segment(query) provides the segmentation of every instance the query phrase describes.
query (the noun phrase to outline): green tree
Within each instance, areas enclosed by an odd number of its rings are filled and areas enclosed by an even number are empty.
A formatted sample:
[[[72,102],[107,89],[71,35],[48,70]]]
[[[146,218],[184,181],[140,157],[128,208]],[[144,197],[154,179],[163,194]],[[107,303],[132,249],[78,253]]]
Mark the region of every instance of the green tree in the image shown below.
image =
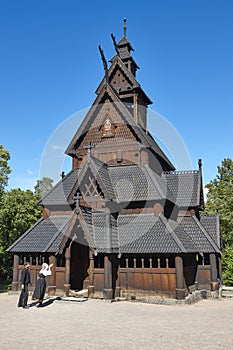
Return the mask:
[[[40,198],[42,197],[53,188],[53,181],[52,179],[47,177],[43,177],[42,179],[38,180],[34,188],[35,190],[35,194]]]
[[[11,172],[11,170],[8,164],[8,162],[10,159],[10,155],[8,151],[4,149],[4,148],[1,144],[0,147],[0,200],[4,192],[4,190],[8,183],[8,176]]]
[[[12,267],[12,255],[4,251],[8,248],[8,247],[35,223],[41,216],[42,208],[35,205],[38,199],[38,196],[30,190],[24,191],[20,189],[13,189],[4,193],[2,200],[2,204],[0,210],[0,273],[4,278]]]
[[[216,205],[219,209],[220,219],[220,225],[224,250],[223,255],[223,277],[225,285],[233,285],[233,278],[229,276],[233,276],[233,162],[230,158],[225,158],[222,162],[221,166],[218,166],[218,173],[215,179],[210,182],[206,187],[208,189],[206,207],[205,212],[211,214],[216,211]]]

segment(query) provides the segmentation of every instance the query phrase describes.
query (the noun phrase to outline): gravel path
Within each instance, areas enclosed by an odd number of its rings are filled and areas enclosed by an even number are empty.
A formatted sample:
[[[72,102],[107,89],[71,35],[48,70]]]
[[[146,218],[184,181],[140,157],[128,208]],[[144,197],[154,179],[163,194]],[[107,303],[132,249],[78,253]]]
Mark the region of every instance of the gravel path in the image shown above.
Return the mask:
[[[79,350],[95,349],[100,350],[108,349],[115,350],[124,349],[143,350],[196,349],[233,349],[233,299],[208,300],[202,300],[192,305],[159,305],[128,302],[110,302],[98,300],[90,300],[82,302],[70,302],[57,300],[42,308],[31,307],[27,310],[16,307],[18,295],[0,294],[0,350],[12,349],[37,349],[50,350],[71,349]]]

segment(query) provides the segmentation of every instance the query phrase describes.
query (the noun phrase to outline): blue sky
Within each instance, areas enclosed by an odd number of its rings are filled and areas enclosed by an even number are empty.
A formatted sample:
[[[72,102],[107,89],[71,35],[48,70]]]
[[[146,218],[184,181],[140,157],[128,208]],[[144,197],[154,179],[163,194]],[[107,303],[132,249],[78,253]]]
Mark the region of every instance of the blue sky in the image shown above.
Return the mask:
[[[151,108],[168,120],[180,135],[189,152],[193,169],[197,168],[197,160],[202,157],[204,184],[216,177],[217,167],[225,157],[233,158],[232,136],[233,125],[233,0],[160,0],[137,2],[120,0],[116,2],[102,1],[94,2],[49,0],[0,0],[0,43],[1,47],[0,70],[0,114],[1,118],[0,143],[10,152],[11,158],[10,165],[12,169],[8,188],[32,188],[41,174],[40,170],[43,151],[55,130],[71,116],[91,105],[95,98],[95,90],[103,76],[103,69],[97,45],[102,44],[107,60],[115,54],[110,35],[113,31],[118,42],[123,35],[123,18],[127,17],[127,36],[135,50],[133,57],[140,67],[136,77],[144,90],[154,103]],[[66,137],[60,135],[60,151],[66,148]],[[72,124],[68,141],[72,139],[76,127]],[[65,160],[64,168],[71,167],[71,160]]]

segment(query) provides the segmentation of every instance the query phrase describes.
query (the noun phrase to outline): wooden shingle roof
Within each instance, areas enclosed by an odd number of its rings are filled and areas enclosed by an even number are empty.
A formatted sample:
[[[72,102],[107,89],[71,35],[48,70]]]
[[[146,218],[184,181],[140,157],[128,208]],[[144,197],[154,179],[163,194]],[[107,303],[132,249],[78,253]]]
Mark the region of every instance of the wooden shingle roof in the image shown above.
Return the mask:
[[[221,248],[220,230],[219,223],[219,214],[214,214],[210,215],[201,215],[200,220],[201,223],[206,230],[219,248]]]
[[[65,235],[69,236],[71,230],[75,222],[74,213],[66,215],[53,215],[45,219],[42,218],[39,220],[17,240],[6,250],[9,252],[18,252],[16,253],[25,252],[48,252],[55,253],[59,250],[59,246],[61,243],[64,236]]]
[[[184,208],[202,206],[201,200],[202,196],[201,195],[202,190],[201,174],[199,170],[193,171],[176,171],[166,172],[162,173],[162,177],[170,190],[176,203],[178,207],[186,207]]]
[[[76,170],[74,171],[72,170],[61,180],[44,196],[38,201],[38,205],[42,205],[46,207],[51,206],[68,205],[68,203],[67,199],[73,186],[76,179],[80,170]]]

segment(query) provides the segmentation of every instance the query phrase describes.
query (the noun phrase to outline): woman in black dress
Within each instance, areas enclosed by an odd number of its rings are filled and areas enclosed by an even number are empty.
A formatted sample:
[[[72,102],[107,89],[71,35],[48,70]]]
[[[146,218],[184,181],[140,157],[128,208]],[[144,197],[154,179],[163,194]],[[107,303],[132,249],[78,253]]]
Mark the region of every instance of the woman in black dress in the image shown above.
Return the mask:
[[[51,268],[53,265],[54,264],[48,265],[47,263],[43,263],[42,266],[41,270],[39,271],[38,278],[36,284],[35,289],[33,293],[32,298],[33,300],[37,299],[39,300],[39,304],[36,306],[41,308],[44,297],[46,289],[46,276],[51,275]]]

